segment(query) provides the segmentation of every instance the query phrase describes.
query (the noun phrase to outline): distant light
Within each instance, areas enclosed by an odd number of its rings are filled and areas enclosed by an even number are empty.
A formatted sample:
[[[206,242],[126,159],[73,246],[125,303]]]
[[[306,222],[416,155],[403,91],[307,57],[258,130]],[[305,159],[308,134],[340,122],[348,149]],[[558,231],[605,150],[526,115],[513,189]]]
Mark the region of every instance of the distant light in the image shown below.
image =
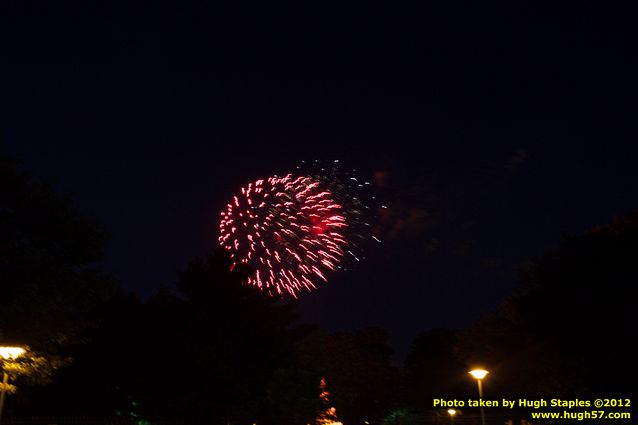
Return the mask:
[[[476,379],[480,380],[484,379],[487,374],[490,373],[486,370],[482,369],[475,369],[468,372],[470,374]]]
[[[14,359],[20,356],[25,353],[25,349],[21,348],[22,347],[4,346],[0,346],[0,358],[7,359]]]
[[[457,414],[457,411],[454,409],[448,409],[447,411],[450,416],[453,416]]]

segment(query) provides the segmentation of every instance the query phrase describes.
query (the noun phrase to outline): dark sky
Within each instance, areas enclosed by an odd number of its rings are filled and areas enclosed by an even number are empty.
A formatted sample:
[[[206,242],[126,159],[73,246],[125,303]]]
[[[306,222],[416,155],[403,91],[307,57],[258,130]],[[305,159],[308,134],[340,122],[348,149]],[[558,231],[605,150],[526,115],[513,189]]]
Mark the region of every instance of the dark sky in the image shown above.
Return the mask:
[[[368,260],[349,271],[334,276],[330,283],[300,299],[303,319],[340,331],[373,325],[388,328],[401,356],[416,332],[436,327],[462,327],[496,305],[515,285],[517,267],[556,245],[563,234],[578,233],[637,207],[636,166],[636,13],[631,7],[598,2],[542,6],[534,2],[476,3],[432,2],[413,9],[398,7],[335,7],[302,1],[295,9],[243,6],[231,9],[200,1],[150,2],[134,0],[81,2],[3,2],[0,6],[0,127],[4,136],[3,152],[19,157],[27,170],[55,182],[56,190],[72,195],[80,209],[96,214],[113,236],[106,263],[124,287],[148,295],[161,284],[170,284],[189,259],[207,254],[215,247],[218,214],[234,191],[251,179],[291,171],[301,160],[338,159],[365,176],[384,172],[386,186],[382,192],[390,211],[383,243],[368,253]]]

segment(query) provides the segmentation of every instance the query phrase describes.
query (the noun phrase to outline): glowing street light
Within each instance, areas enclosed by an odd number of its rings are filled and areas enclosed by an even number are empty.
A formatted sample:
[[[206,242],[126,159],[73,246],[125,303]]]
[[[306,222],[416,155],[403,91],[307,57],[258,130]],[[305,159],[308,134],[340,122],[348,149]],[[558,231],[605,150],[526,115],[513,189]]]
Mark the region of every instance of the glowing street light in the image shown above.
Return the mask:
[[[454,418],[455,416],[458,412],[454,409],[448,409],[447,412],[450,416],[450,420],[451,424],[454,424]]]
[[[479,398],[482,402],[483,392],[482,381],[489,372],[483,369],[474,369],[468,372],[472,377],[476,379],[478,384]],[[481,416],[481,421],[482,425],[486,424],[485,420],[484,409],[482,404],[480,408]]]
[[[6,346],[0,346],[0,359],[4,361],[8,359],[13,360],[25,353],[25,349],[20,347]],[[0,424],[1,422],[6,390],[8,383],[8,374],[3,370],[3,377],[2,388],[0,392]]]
[[[474,378],[480,381],[481,380],[485,378],[485,377],[489,372],[483,369],[474,369],[469,372]]]

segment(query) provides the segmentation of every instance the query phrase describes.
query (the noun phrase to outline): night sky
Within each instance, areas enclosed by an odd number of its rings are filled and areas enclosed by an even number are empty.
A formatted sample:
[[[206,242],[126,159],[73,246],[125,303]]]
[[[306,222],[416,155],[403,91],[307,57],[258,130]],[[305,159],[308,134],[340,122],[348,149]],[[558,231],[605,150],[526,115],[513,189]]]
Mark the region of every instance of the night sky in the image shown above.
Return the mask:
[[[216,247],[218,214],[238,187],[259,177],[290,172],[303,160],[336,160],[374,181],[389,211],[383,222],[383,243],[370,250],[366,260],[347,272],[336,274],[316,292],[301,294],[301,319],[338,331],[377,325],[389,329],[399,356],[403,356],[416,333],[434,327],[463,327],[496,305],[515,285],[518,268],[559,243],[562,235],[582,232],[637,207],[636,128],[636,11],[606,2],[544,7],[533,2],[478,4],[439,2],[419,9],[329,6],[315,3],[284,10],[246,5],[232,10],[213,6],[217,2],[4,2],[0,4],[0,126],[3,136],[2,152],[20,158],[25,169],[52,182],[57,191],[71,196],[81,210],[99,217],[112,236],[105,264],[124,288],[148,296],[162,284],[171,284],[190,259],[208,254]]]

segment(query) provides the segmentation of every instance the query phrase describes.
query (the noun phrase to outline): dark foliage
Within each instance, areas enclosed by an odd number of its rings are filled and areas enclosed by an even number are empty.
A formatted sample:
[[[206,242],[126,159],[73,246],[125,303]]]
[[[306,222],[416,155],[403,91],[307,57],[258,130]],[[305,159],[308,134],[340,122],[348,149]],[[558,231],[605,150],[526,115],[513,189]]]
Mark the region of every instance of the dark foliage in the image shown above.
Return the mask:
[[[338,333],[327,339],[328,369],[327,377],[329,386],[333,391],[333,398],[339,417],[345,423],[378,423],[398,402],[400,398],[400,377],[399,370],[391,365],[392,350],[388,342],[388,333],[382,329],[372,328],[352,333]]]
[[[109,296],[114,288],[112,280],[99,269],[99,263],[102,259],[107,239],[106,233],[96,221],[79,213],[68,199],[58,196],[44,183],[19,169],[13,160],[0,156],[0,290],[2,294],[2,308],[0,312],[0,339],[5,343],[28,343],[32,348],[49,352],[57,350],[60,346],[76,342],[78,333],[89,324],[86,315],[94,307]]]
[[[226,255],[220,252],[204,260],[193,261],[179,276],[176,294],[165,287],[145,302],[135,296],[118,293],[99,313],[100,326],[91,336],[91,342],[77,350],[75,364],[62,373],[54,386],[43,391],[39,408],[47,412],[55,410],[57,414],[119,415],[134,418],[187,418],[190,423],[225,419],[266,422],[275,420],[277,413],[268,401],[268,387],[276,371],[291,362],[294,342],[306,332],[294,326],[294,306],[279,301],[240,283],[241,273],[230,272]]]
[[[404,393],[405,399],[411,407],[424,411],[432,410],[433,406],[432,399],[437,398],[444,398],[448,399],[463,398],[475,391],[467,373],[467,366],[455,357],[454,349],[457,339],[458,331],[446,329],[435,329],[420,333],[415,339],[405,361],[404,376]]]
[[[621,394],[628,396],[635,388],[635,380],[631,372],[633,360],[638,356],[638,352],[632,336],[636,322],[632,313],[634,287],[638,279],[638,214],[634,213],[582,235],[566,238],[558,249],[543,256],[522,274],[522,285],[519,291],[504,301],[497,310],[466,330],[459,344],[459,354],[469,362],[489,360],[494,371],[490,388],[505,393],[573,397],[580,395]]]

